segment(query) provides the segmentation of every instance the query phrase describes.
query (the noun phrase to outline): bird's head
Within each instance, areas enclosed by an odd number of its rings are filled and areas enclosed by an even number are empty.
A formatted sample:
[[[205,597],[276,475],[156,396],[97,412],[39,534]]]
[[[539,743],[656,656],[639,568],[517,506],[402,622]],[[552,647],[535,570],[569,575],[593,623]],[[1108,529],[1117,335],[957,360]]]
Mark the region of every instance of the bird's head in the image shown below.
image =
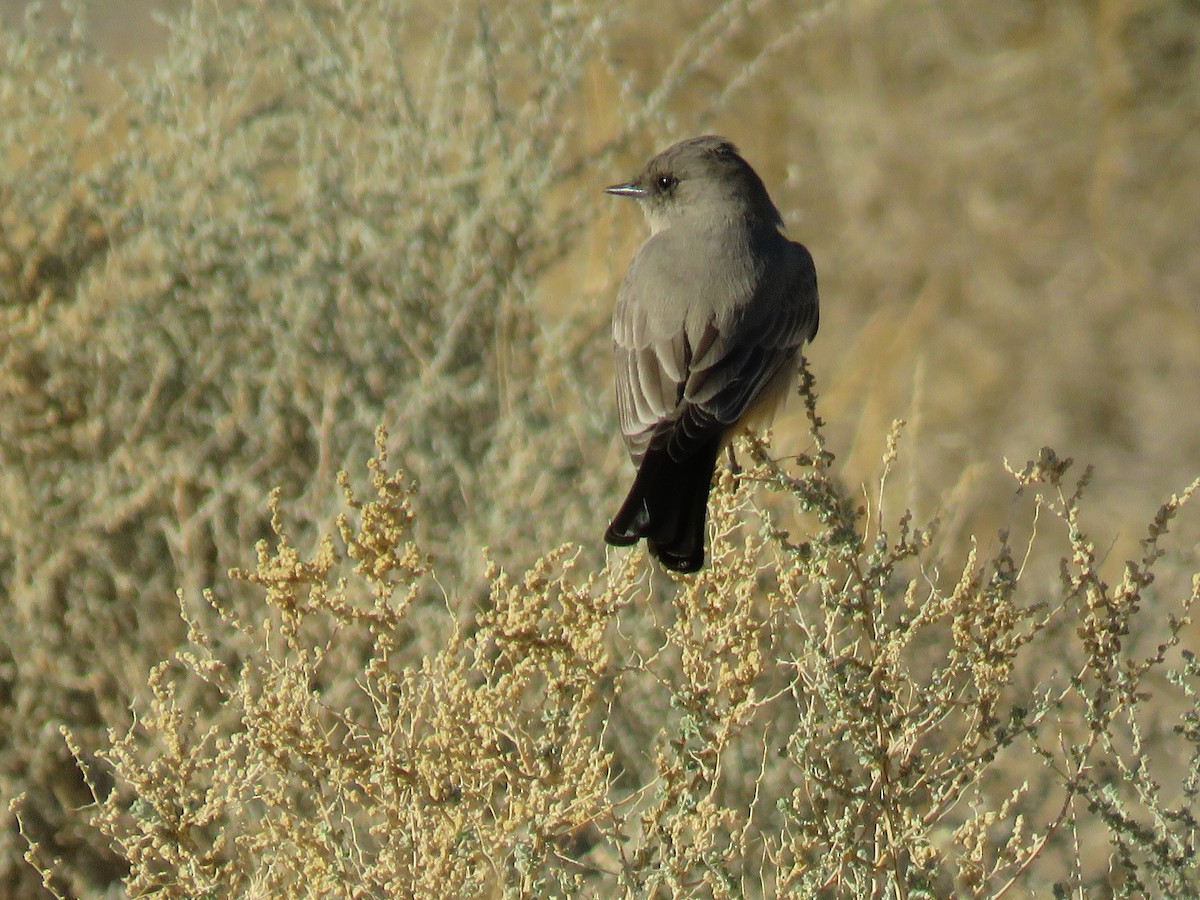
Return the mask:
[[[718,136],[701,136],[676,143],[653,158],[634,180],[604,188],[606,193],[636,199],[642,207],[653,233],[678,224],[718,227],[731,221],[768,224],[780,227],[783,221],[759,177],[731,142]]]

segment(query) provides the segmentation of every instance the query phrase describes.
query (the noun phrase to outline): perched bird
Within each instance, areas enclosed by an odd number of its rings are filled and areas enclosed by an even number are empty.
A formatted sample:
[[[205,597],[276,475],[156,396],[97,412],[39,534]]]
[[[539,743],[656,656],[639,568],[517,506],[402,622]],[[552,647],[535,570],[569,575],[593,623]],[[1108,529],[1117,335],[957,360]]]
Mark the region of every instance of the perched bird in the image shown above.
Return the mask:
[[[637,473],[627,497],[606,531],[606,542],[623,547],[645,537],[651,554],[670,570],[693,573],[703,566],[707,500],[719,452],[742,428],[767,426],[794,382],[802,345],[818,333],[818,294],[815,267],[807,249],[781,234],[782,220],[762,181],[732,143],[718,136],[702,136],[678,142],[652,159],[634,180],[605,188],[606,193],[638,200],[652,233],[635,254],[619,290],[613,322],[618,410],[621,430]]]

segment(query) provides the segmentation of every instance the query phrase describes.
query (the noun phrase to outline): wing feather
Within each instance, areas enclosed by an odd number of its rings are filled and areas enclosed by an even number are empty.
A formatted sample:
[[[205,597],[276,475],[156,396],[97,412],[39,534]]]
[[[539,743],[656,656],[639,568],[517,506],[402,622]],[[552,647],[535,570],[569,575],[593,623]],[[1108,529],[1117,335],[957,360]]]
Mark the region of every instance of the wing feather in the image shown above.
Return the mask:
[[[807,250],[777,234],[780,249],[756,257],[770,261],[760,271],[723,273],[720,287],[733,286],[719,306],[711,298],[681,295],[685,284],[697,284],[696,274],[685,279],[671,267],[679,249],[648,241],[633,262],[620,291],[613,326],[616,361],[618,411],[622,431],[631,456],[638,463],[651,445],[667,445],[672,458],[682,459],[740,420],[762,390],[817,332],[818,301],[815,271]]]

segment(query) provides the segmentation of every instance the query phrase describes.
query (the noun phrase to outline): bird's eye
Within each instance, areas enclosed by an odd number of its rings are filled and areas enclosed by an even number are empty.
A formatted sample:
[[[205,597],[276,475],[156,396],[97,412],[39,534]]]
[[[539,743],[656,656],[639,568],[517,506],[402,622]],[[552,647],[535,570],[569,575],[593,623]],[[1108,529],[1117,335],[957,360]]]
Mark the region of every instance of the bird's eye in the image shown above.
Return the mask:
[[[665,191],[669,190],[675,186],[678,182],[676,178],[670,175],[660,175],[657,179],[657,184],[660,190]]]

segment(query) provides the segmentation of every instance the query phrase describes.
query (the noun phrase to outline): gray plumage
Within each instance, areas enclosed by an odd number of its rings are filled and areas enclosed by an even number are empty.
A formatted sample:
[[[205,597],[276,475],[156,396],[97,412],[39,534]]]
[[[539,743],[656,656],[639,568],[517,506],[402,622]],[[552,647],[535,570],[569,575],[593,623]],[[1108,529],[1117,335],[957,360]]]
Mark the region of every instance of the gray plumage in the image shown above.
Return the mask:
[[[674,571],[692,572],[703,566],[706,507],[713,472],[721,448],[743,427],[767,423],[792,384],[802,345],[817,334],[818,300],[815,269],[809,251],[781,234],[782,221],[762,182],[730,142],[712,135],[679,142],[655,157],[634,181],[606,188],[606,192],[639,200],[652,233],[635,255],[619,291],[613,323],[619,420],[625,442],[638,471],[629,495],[606,532],[607,542],[624,546],[646,537],[651,554]]]

